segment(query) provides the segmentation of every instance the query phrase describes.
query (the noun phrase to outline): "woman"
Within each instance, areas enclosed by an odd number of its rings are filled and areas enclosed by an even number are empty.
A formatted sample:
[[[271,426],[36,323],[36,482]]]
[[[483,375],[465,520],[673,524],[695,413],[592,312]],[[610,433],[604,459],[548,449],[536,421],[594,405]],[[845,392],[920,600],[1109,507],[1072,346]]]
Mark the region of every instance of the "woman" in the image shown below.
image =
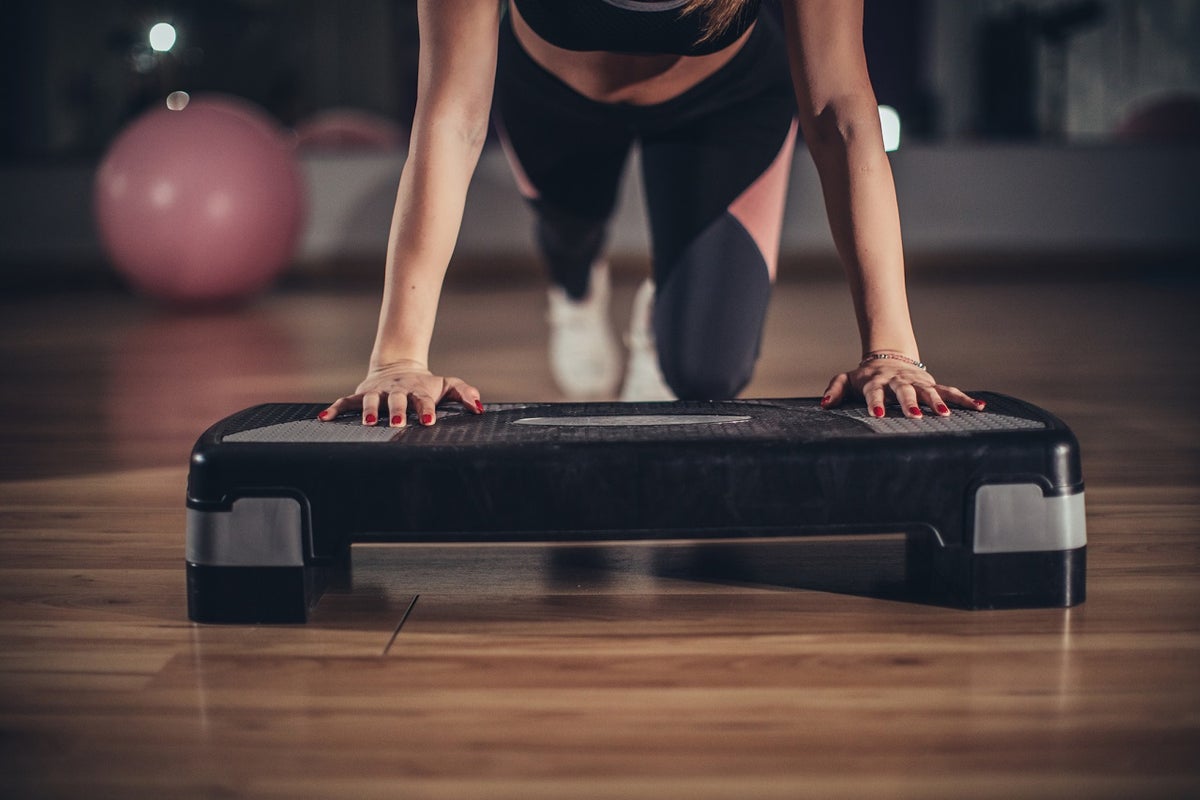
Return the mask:
[[[561,356],[584,319],[583,354],[593,373],[608,371],[604,331],[588,330],[587,319],[602,320],[606,277],[599,258],[621,168],[632,142],[639,142],[653,245],[654,283],[640,292],[632,341],[655,354],[668,389],[682,399],[720,399],[734,396],[750,380],[777,258],[795,118],[817,167],[832,232],[848,276],[864,352],[862,363],[832,379],[820,404],[832,408],[852,396],[861,397],[871,415],[882,417],[890,397],[907,417],[984,405],[955,388],[937,384],[921,362],[907,307],[896,197],[862,47],[862,0],[783,0],[782,30],[755,0],[512,0],[505,15],[497,0],[425,0],[419,5],[420,49],[417,108],[390,233],[383,305],[367,379],[320,414],[324,421],[357,409],[364,424],[375,424],[382,408],[393,426],[403,426],[410,411],[424,426],[436,423],[436,404],[449,398],[483,414],[480,392],[461,379],[437,375],[428,368],[428,352],[441,285],[461,221],[467,186],[482,150],[493,102],[518,184],[536,212],[538,241],[556,286],[551,298],[553,350]],[[560,367],[559,380],[579,380]]]

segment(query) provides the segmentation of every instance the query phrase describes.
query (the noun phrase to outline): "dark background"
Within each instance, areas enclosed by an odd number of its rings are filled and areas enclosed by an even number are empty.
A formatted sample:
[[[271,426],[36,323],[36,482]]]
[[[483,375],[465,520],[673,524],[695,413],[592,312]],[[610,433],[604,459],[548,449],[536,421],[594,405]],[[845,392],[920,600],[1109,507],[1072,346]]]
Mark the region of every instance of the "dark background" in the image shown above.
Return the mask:
[[[228,92],[253,100],[290,126],[330,108],[354,108],[406,124],[414,106],[417,41],[415,1],[392,0],[4,0],[0,50],[4,114],[0,115],[0,161],[9,162],[97,157],[130,118],[175,90]],[[867,0],[864,37],[879,100],[900,110],[907,136],[930,141],[951,139],[1084,140],[1111,136],[1137,101],[1169,93],[1195,93],[1200,84],[1200,4],[1191,0],[1064,0],[1058,2],[979,0]],[[157,20],[171,22],[180,33],[173,51],[157,55],[147,45],[146,33]]]

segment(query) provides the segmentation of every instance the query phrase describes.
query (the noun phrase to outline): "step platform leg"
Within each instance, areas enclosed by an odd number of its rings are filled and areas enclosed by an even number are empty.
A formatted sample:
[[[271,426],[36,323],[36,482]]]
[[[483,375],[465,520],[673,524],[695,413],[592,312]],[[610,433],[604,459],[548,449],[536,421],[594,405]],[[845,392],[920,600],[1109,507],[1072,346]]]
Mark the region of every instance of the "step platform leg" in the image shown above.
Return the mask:
[[[300,502],[292,497],[239,498],[226,510],[188,509],[186,561],[189,619],[201,623],[280,624],[306,622],[311,611],[328,586],[347,581],[349,570],[349,545],[330,563],[315,563],[308,555],[305,518]]]
[[[974,496],[974,513],[968,541],[961,546],[944,546],[932,532],[912,532],[906,539],[906,579],[911,593],[918,599],[972,609],[1054,607],[1069,607],[1084,602],[1086,589],[1086,523],[1083,491],[1063,495],[1047,494],[1038,483],[989,484],[978,488]]]

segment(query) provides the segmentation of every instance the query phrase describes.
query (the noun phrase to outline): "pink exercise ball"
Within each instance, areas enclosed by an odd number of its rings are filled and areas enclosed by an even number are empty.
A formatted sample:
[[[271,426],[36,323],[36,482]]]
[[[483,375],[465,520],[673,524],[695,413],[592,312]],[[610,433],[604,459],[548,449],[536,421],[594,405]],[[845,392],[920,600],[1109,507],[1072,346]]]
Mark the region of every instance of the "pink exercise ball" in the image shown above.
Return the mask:
[[[1200,96],[1194,94],[1178,93],[1150,99],[1141,103],[1121,121],[1116,130],[1119,139],[1129,142],[1145,142],[1169,144],[1195,144],[1200,142]]]
[[[303,183],[290,140],[266,113],[250,103],[229,97],[210,96],[194,99],[181,110],[155,109],[134,120],[114,141],[100,164],[95,185],[95,212],[101,240],[115,268],[140,292],[175,305],[209,305],[248,298],[266,289],[289,264],[303,227],[305,203]]]
[[[296,125],[295,132],[298,147],[303,150],[340,151],[390,151],[400,149],[407,140],[406,131],[401,125],[381,115],[354,109],[331,109],[319,113]]]

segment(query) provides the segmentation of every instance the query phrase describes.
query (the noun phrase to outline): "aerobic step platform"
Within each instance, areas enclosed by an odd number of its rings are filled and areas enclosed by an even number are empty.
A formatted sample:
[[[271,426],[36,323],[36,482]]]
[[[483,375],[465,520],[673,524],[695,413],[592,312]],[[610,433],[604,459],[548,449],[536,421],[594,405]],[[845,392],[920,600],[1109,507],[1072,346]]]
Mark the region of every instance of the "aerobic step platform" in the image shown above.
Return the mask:
[[[1061,421],[1026,401],[981,391],[988,410],[909,420],[889,408],[890,416],[876,420],[857,407],[823,411],[815,398],[665,403],[542,403],[490,405],[482,416],[443,408],[434,427],[364,427],[355,413],[324,424],[315,419],[321,404],[269,404],[246,409],[214,425],[195,443],[188,480],[186,560],[189,614],[194,621],[218,623],[303,623],[330,579],[348,570],[352,543],[534,542],[701,539],[904,533],[906,581],[938,602],[965,608],[1068,607],[1084,600],[1086,536],[1083,482],[1077,440]]]

